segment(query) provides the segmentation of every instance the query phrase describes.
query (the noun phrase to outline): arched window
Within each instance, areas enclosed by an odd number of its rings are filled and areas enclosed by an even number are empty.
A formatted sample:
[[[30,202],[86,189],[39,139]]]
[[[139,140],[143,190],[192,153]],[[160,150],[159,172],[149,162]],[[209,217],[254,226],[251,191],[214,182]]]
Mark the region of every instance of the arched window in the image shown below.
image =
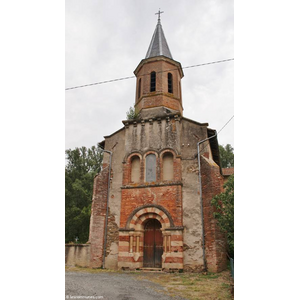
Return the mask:
[[[146,156],[146,182],[151,182],[156,181],[156,158],[155,154],[150,154]]]
[[[138,88],[138,100],[140,98],[141,94],[141,78],[139,79]]]
[[[131,160],[131,182],[132,182],[136,183],[140,181],[140,158],[137,156],[133,156]]]
[[[168,73],[168,93],[173,93],[173,80],[172,76],[173,77],[171,73]]]
[[[169,152],[168,152],[163,155],[163,176],[162,176],[164,181],[167,180],[173,180],[174,176],[173,165],[173,154]]]
[[[156,91],[156,72],[152,71],[154,72],[151,72],[150,77],[150,92]]]

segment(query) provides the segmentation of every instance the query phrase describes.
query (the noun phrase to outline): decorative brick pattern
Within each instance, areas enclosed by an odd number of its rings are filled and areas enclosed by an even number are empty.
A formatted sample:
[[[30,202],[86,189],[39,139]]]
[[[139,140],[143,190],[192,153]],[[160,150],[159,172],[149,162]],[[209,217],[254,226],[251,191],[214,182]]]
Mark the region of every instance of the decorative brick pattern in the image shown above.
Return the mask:
[[[172,217],[175,226],[182,226],[182,198],[181,185],[176,185],[172,186],[150,187],[130,189],[122,189],[122,197],[120,219],[120,227],[125,227],[128,218],[132,211],[137,208],[146,204],[157,204],[162,206],[166,208]]]
[[[162,268],[165,269],[176,268],[183,269],[183,239],[181,230],[171,230],[170,224],[174,224],[170,217],[156,205],[154,206],[148,206],[135,211],[137,212],[133,216],[131,213],[126,223],[130,225],[131,231],[120,229],[120,238],[118,262],[118,268],[120,269],[124,268],[135,269],[140,267],[143,263],[144,241],[144,225],[147,220],[155,218],[161,223],[162,227],[161,229],[164,241],[163,243],[164,251],[162,257]],[[168,228],[171,231],[167,231]]]

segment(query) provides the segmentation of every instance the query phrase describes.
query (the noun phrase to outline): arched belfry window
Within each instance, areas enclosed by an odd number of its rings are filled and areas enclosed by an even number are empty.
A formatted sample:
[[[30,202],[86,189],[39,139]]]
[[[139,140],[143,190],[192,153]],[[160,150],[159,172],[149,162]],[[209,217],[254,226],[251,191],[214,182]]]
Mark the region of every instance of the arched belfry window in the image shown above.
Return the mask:
[[[152,71],[154,72],[151,72],[150,77],[150,92],[156,91],[156,72]]]
[[[171,73],[168,73],[168,93],[173,93],[173,77]]]
[[[138,100],[140,98],[141,94],[141,79],[140,77],[138,84]]]
[[[146,182],[151,182],[156,181],[156,158],[155,154],[150,154],[146,156]]]
[[[168,152],[163,155],[163,176],[162,176],[164,181],[166,180],[171,181],[169,180],[173,180],[174,176],[173,158],[173,154],[169,152]]]
[[[131,160],[131,182],[138,183],[140,180],[140,158],[137,156],[133,156]]]

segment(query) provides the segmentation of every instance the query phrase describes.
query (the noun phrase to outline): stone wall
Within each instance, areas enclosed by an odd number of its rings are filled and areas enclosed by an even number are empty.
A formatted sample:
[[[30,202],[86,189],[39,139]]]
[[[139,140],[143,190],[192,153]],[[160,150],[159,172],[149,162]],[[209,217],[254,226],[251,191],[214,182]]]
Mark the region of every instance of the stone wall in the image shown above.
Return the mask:
[[[203,255],[202,238],[201,206],[200,202],[198,166],[197,151],[197,142],[206,138],[207,138],[207,124],[201,124],[188,120],[182,119],[181,144],[182,169],[183,197],[183,213],[184,235],[184,270],[194,272],[202,271],[204,267]],[[205,149],[202,144],[200,150]]]
[[[65,247],[65,262],[66,266],[72,266],[89,267],[90,263],[90,245],[88,244],[66,244]]]
[[[171,115],[163,118],[131,121],[123,121],[125,127],[110,136],[105,137],[105,149],[113,152],[109,199],[109,208],[105,267],[112,269],[123,267],[137,268],[143,266],[143,227],[137,227],[134,232],[127,224],[135,210],[146,205],[165,208],[172,220],[174,228],[168,233],[168,227],[164,228],[165,245],[170,244],[163,255],[163,268],[182,268],[188,271],[201,271],[204,267],[202,241],[202,228],[197,155],[197,142],[207,138],[207,123],[202,124],[176,115]],[[226,267],[226,253],[224,249],[224,237],[218,229],[212,215],[213,211],[210,202],[213,196],[221,192],[223,181],[218,165],[213,161],[209,141],[200,146],[201,154],[201,168],[203,191],[204,213],[204,225],[207,263],[210,271],[218,272]],[[105,154],[102,172],[95,177],[90,230],[90,267],[102,267],[105,218],[106,212],[109,154]],[[156,154],[156,182],[145,182],[145,160],[148,153]],[[163,158],[165,153],[172,154],[174,175],[172,180],[163,180]],[[133,157],[138,157],[140,165],[133,183],[131,171],[131,163]],[[160,214],[145,212],[137,226],[143,226],[143,222],[148,218],[161,218]]]
[[[180,124],[180,118],[178,116],[174,115],[163,118],[139,120],[135,121],[124,121],[125,127],[125,152],[126,158],[134,151],[139,152],[143,152],[151,150],[159,151],[166,148],[173,149],[177,154],[180,150],[180,133],[181,129]]]
[[[121,195],[121,190],[123,175],[124,147],[125,130],[124,128],[109,136],[105,136],[105,149],[112,152],[112,165],[110,186],[109,197],[109,212],[108,219],[107,242],[105,264],[105,268],[113,269],[117,269],[118,245],[119,245],[118,230],[120,226]],[[109,163],[109,155],[105,153],[104,163]]]
[[[108,269],[116,269],[117,267],[118,254],[119,250],[118,248],[119,240],[119,227],[116,223],[116,219],[114,215],[110,213],[110,208],[109,210],[108,218],[107,239],[106,250],[105,267]]]

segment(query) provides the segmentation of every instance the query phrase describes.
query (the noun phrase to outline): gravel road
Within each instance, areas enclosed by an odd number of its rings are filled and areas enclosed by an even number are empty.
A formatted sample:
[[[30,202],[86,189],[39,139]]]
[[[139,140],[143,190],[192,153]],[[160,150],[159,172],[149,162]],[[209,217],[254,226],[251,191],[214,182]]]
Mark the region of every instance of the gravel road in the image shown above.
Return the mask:
[[[66,299],[93,299],[116,300],[182,300],[186,300],[178,296],[172,297],[168,296],[164,293],[165,288],[157,284],[147,280],[138,280],[136,275],[123,273],[124,274],[116,273],[94,273],[72,272],[66,272],[65,281],[65,291]]]

